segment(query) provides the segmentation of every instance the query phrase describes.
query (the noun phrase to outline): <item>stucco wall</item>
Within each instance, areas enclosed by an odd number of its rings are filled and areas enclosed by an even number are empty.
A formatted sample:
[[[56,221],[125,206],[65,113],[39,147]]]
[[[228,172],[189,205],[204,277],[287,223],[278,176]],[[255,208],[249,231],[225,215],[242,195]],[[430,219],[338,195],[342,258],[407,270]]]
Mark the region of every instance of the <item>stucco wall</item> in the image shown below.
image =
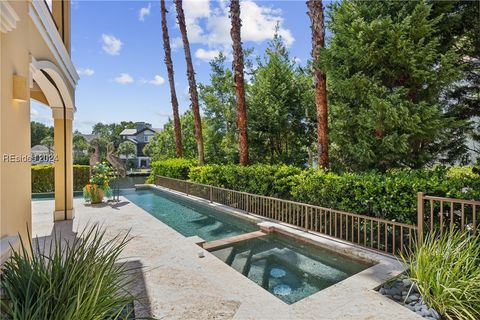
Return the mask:
[[[14,30],[6,33],[0,33],[1,69],[1,82],[0,147],[1,164],[0,169],[0,237],[16,235],[19,231],[25,237],[27,226],[31,231],[31,184],[30,163],[25,161],[21,162],[8,162],[4,160],[4,155],[30,155],[30,106],[29,99],[25,102],[14,101],[12,97],[13,86],[12,77],[15,73],[27,79],[26,85],[28,86],[30,60],[29,55],[29,41],[19,41],[19,39],[28,39],[30,22],[28,18],[28,1],[9,2],[20,18]]]
[[[43,88],[48,88],[50,95],[37,91],[35,95],[31,95],[30,89],[31,65],[32,61],[38,62],[35,68],[45,70],[62,93],[71,114],[73,110],[75,85],[78,77],[51,17],[41,1],[34,2],[28,1],[10,1],[5,2],[12,7],[19,19],[13,28],[4,32],[0,32],[0,58],[1,62],[0,75],[1,102],[0,129],[0,238],[19,234],[27,236],[27,228],[32,231],[31,222],[31,172],[29,159],[21,159],[30,156],[30,98],[60,95],[51,82],[43,75]],[[13,99],[13,75],[18,75],[25,78],[25,88],[27,92],[27,101],[18,101]],[[53,99],[57,105],[50,105],[60,111],[63,107],[59,99]],[[71,141],[71,120],[68,120],[67,129],[68,141]],[[8,155],[19,156],[20,161],[8,161]],[[55,117],[61,120],[63,112],[57,112]],[[64,122],[55,120],[57,128]],[[67,175],[71,174],[71,168],[67,168]],[[69,183],[73,184],[73,180],[70,176]],[[71,143],[67,144],[67,148],[71,148]],[[48,82],[47,87],[44,82]]]

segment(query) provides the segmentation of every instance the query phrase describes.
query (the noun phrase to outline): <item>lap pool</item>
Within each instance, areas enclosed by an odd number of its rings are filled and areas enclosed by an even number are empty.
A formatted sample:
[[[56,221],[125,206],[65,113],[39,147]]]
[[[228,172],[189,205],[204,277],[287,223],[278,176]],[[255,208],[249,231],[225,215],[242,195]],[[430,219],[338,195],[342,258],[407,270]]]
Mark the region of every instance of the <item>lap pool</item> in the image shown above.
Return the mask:
[[[136,191],[122,192],[122,195],[130,201],[148,212],[153,216],[171,227],[183,235],[187,237],[196,235],[207,241],[209,241],[226,238],[258,230],[256,225],[247,221],[211,207],[205,204],[201,204],[163,191],[150,189]]]

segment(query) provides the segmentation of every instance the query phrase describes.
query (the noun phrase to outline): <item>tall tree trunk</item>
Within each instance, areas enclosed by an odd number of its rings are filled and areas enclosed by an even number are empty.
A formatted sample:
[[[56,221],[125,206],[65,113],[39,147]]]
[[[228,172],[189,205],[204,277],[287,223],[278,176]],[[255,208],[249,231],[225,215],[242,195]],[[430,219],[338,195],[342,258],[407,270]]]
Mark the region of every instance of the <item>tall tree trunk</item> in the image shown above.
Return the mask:
[[[326,84],[326,76],[318,67],[318,51],[325,46],[325,33],[323,7],[322,0],[308,0],[307,5],[309,10],[308,14],[311,22],[312,40],[312,54],[313,70],[315,82],[315,100],[317,112],[317,132],[318,154],[318,162],[320,167],[328,167],[329,158],[328,153],[328,110]]]
[[[239,0],[231,0],[230,14],[231,16],[231,32],[230,32],[232,40],[233,54],[234,77],[236,89],[237,115],[237,125],[239,132],[239,145],[240,165],[248,165],[249,159],[247,129],[247,116],[245,98],[244,75],[244,59],[241,38],[241,30],[240,7]]]
[[[194,71],[192,62],[190,49],[185,20],[184,12],[182,6],[182,0],[175,0],[177,15],[178,22],[182,37],[187,67],[187,74],[189,82],[189,90],[193,113],[194,117],[195,135],[197,146],[199,164],[202,165],[204,164],[204,149],[202,129],[200,113],[198,94]]]
[[[161,8],[162,29],[163,37],[163,43],[165,54],[165,63],[167,68],[170,90],[174,124],[175,135],[176,149],[176,157],[182,157],[183,155],[181,128],[179,113],[178,108],[178,102],[175,88],[174,75],[173,65],[171,55],[171,51],[166,16],[167,12],[165,2],[165,0],[160,0]]]

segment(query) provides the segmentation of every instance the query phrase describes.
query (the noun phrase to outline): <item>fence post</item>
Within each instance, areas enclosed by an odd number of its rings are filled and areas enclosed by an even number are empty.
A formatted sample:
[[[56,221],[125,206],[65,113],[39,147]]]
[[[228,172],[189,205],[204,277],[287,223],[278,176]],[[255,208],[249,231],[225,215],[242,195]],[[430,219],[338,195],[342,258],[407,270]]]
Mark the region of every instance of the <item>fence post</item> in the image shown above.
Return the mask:
[[[418,242],[421,243],[423,242],[424,230],[424,193],[422,192],[418,192],[417,195],[417,230]]]
[[[210,185],[209,190],[209,199],[211,203],[212,201],[212,188]]]
[[[185,182],[185,189],[186,191],[185,192],[188,197],[189,193],[189,184]]]

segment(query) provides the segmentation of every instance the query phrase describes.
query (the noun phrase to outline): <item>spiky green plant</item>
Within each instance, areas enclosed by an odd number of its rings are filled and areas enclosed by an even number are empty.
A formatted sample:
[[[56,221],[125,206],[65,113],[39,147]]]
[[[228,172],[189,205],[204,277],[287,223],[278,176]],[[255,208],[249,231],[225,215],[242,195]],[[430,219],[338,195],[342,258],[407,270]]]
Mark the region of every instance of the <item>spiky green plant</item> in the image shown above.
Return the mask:
[[[130,240],[128,234],[124,236],[119,235],[109,240],[105,239],[105,232],[96,224],[83,230],[73,239],[65,241],[60,233],[42,244],[38,240],[30,241],[21,240],[20,250],[14,252],[2,268],[1,284],[2,292],[1,309],[2,319],[49,319],[53,320],[82,319],[127,319],[128,315],[125,311],[137,299],[127,289],[133,280],[132,270],[128,268],[126,262],[119,262],[119,255]]]
[[[417,243],[413,252],[402,257],[407,266],[409,276],[416,284],[426,304],[434,308],[447,319],[462,319],[475,320],[480,319],[480,238],[453,229],[441,236],[432,233],[426,236],[422,244]]]

